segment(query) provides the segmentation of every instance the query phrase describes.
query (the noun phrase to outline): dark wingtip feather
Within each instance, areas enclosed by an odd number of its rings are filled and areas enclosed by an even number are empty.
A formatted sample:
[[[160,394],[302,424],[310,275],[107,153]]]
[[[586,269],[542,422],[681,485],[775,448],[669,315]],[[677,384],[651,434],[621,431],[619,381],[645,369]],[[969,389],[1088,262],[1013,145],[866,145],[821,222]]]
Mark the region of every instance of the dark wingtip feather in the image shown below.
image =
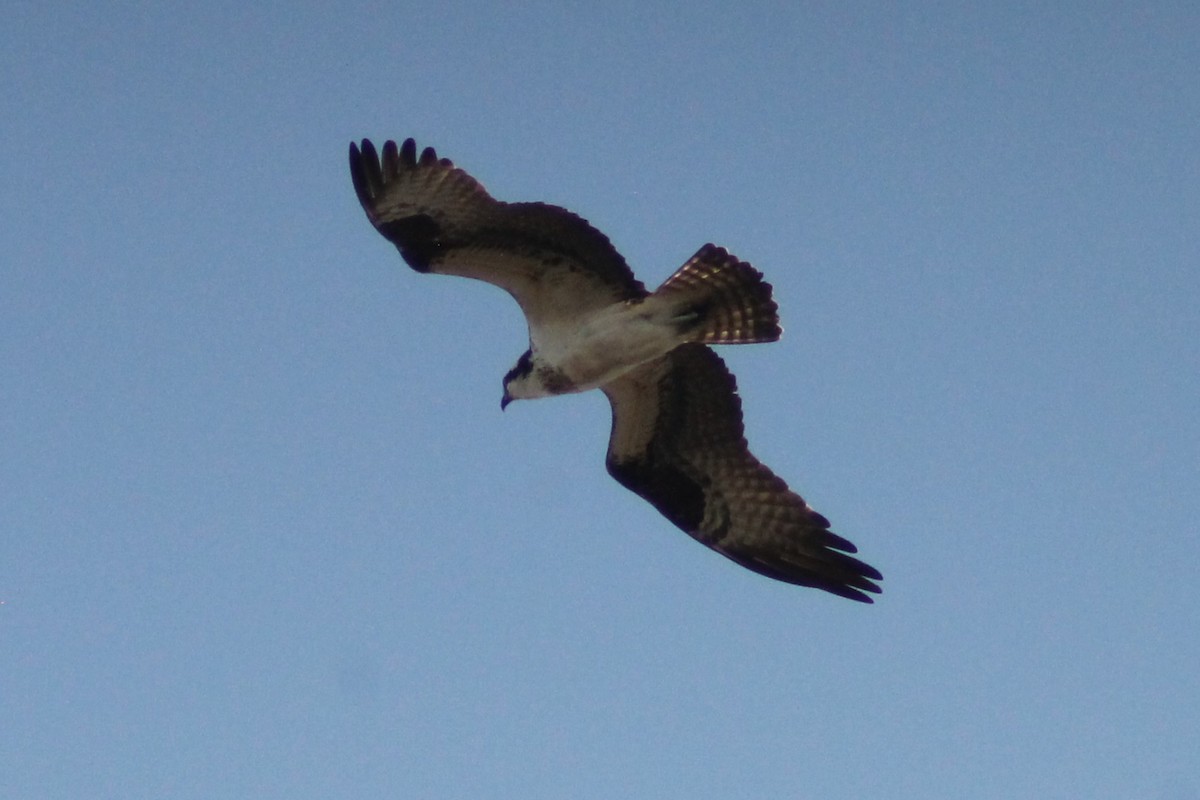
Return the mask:
[[[836,595],[864,603],[874,603],[873,599],[866,593],[882,594],[882,589],[872,581],[882,579],[882,575],[872,567],[857,560],[847,557],[844,562],[838,565],[841,570],[848,570],[849,574],[832,574],[809,583],[802,581],[795,582],[821,589]]]
[[[414,139],[410,137],[405,140],[400,148],[399,154],[401,162],[407,166],[416,166],[416,144]]]
[[[374,161],[374,148],[369,140],[363,139],[361,148],[352,141],[349,151],[349,165],[353,184],[358,198],[363,208],[369,211],[372,200],[379,187],[379,183],[372,184],[372,172],[369,165]]]
[[[874,604],[874,600],[871,596],[855,590],[847,590],[844,592],[834,592],[839,596],[858,602],[866,604]],[[878,589],[868,591],[879,591]]]
[[[792,564],[742,558],[727,552],[725,554],[744,566],[765,576],[791,584],[819,589],[841,597],[867,603],[874,602],[866,593],[881,594],[883,590],[873,581],[882,580],[881,572],[857,559],[836,552],[827,551],[824,565],[817,567],[809,564],[798,571]]]
[[[377,160],[378,156],[374,145],[370,139],[363,139],[361,142],[361,150],[364,157],[373,160]]]
[[[396,144],[393,140],[388,140],[385,144],[382,150],[381,161],[381,167],[383,175],[387,178],[393,179],[399,174],[399,157]]]

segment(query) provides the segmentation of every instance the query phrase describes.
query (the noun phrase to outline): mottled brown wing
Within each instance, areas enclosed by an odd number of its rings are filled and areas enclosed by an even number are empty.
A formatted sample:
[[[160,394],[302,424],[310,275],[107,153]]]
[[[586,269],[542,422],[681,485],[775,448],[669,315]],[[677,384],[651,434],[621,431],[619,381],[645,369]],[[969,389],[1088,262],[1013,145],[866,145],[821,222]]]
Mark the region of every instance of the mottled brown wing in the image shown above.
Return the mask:
[[[523,308],[533,334],[540,328],[572,323],[581,313],[627,299],[644,296],[646,291],[608,239],[583,219],[562,208],[542,203],[507,203],[494,200],[476,180],[428,147],[418,155],[415,142],[409,138],[399,148],[392,140],[385,143],[380,156],[369,139],[350,146],[350,169],[356,193],[373,226],[396,246],[407,263],[417,271],[463,276],[490,282],[508,291]]]
[[[607,458],[608,472],[625,487],[645,498],[673,523],[705,545],[750,569],[780,581],[817,588],[860,602],[873,602],[867,594],[881,592],[874,582],[883,578],[876,569],[847,554],[857,552],[853,544],[829,530],[829,522],[750,453],[743,432],[741,405],[734,378],[719,357],[703,344],[687,344],[603,387],[613,408],[613,426]]]

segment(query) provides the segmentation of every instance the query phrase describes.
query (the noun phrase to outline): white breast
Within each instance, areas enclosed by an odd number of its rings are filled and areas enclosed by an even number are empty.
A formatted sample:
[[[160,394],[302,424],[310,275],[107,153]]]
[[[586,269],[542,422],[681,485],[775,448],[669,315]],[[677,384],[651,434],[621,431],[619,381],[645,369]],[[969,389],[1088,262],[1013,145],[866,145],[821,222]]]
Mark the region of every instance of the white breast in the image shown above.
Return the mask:
[[[531,332],[536,361],[562,371],[580,391],[598,387],[618,377],[633,368],[663,355],[687,340],[666,306],[648,297],[645,301],[615,304],[578,320],[576,325],[569,329],[560,326],[546,327]]]

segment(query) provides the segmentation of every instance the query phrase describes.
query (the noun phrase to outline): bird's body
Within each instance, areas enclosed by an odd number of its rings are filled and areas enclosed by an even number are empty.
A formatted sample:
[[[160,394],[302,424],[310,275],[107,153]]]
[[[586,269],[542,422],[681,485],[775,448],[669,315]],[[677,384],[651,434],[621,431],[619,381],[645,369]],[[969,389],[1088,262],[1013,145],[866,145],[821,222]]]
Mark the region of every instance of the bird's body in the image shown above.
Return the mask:
[[[506,379],[506,396],[510,399],[530,399],[603,387],[637,367],[665,355],[686,342],[710,340],[731,343],[774,340],[781,333],[769,286],[763,283],[759,273],[722,250],[707,244],[655,292],[584,311],[573,317],[530,326],[530,365],[527,371],[520,364]],[[721,275],[725,282],[701,282],[699,289],[682,282],[702,269],[710,280],[713,275]],[[742,327],[713,329],[713,322],[720,324],[716,311],[722,310]]]
[[[641,364],[664,355],[688,339],[679,330],[678,316],[672,309],[642,301],[625,301],[593,312],[580,319],[578,326],[566,329],[552,328],[531,332],[531,368],[528,378],[510,386],[510,399],[531,399],[570,392],[581,392],[601,387]]]
[[[419,156],[411,138],[400,147],[387,141],[380,156],[368,140],[350,147],[350,165],[356,192],[371,221],[416,271],[472,277],[501,286],[517,300],[528,320],[530,347],[504,379],[503,407],[508,402],[600,388],[613,408],[613,427],[606,462],[612,477],[653,504],[669,520],[701,542],[754,571],[788,583],[810,586],[868,603],[866,592],[878,592],[879,571],[850,556],[855,546],[828,530],[828,522],[749,453],[743,434],[740,402],[732,375],[708,345],[775,341],[781,332],[770,287],[756,270],[715,245],[705,245],[653,293],[647,291],[604,235],[567,210],[540,203],[505,203],[492,199],[475,180],[427,147]]]

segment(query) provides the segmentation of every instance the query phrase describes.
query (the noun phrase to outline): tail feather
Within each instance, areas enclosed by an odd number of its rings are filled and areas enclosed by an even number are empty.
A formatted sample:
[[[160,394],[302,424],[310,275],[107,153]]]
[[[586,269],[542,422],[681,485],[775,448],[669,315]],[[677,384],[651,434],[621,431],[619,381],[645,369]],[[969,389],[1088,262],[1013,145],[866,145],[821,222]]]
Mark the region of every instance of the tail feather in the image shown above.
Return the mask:
[[[782,333],[776,304],[772,298],[771,287],[751,265],[738,259],[723,248],[707,243],[657,289],[654,296],[679,304],[680,316],[694,321],[695,341],[710,344],[737,344],[777,341]]]

